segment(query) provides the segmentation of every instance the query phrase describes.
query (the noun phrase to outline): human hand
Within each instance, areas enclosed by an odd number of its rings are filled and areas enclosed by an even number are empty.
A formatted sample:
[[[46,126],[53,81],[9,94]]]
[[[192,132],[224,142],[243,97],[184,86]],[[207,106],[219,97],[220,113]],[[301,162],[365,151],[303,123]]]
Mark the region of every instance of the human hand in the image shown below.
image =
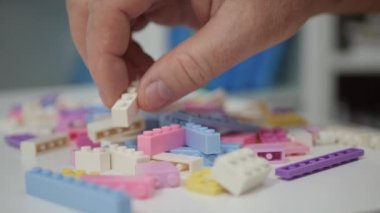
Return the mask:
[[[305,0],[162,0],[67,0],[67,5],[72,35],[75,44],[91,73],[99,89],[103,102],[110,107],[127,88],[130,82],[135,79],[141,77],[138,92],[138,103],[141,108],[148,111],[156,110],[170,103],[192,91],[202,86],[210,80],[241,61],[250,56],[288,38],[312,15],[321,11],[322,2],[339,2],[323,0],[319,1]],[[171,26],[183,24],[198,30],[196,34],[168,53],[155,62],[139,46],[131,37],[132,33],[145,27],[150,22]]]

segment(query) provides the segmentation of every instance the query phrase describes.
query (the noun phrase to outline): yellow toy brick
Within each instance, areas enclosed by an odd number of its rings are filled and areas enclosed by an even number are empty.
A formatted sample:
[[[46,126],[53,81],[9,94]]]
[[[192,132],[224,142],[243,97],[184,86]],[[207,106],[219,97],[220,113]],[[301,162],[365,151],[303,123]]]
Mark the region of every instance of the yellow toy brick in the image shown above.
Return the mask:
[[[72,177],[79,179],[84,175],[99,175],[99,173],[97,172],[89,172],[87,173],[83,170],[76,170],[68,168],[65,168],[62,170],[62,174],[63,176]]]
[[[208,168],[202,170],[197,172],[193,172],[185,181],[185,186],[188,190],[208,195],[216,195],[221,194],[225,192],[224,188],[211,178],[211,170]]]

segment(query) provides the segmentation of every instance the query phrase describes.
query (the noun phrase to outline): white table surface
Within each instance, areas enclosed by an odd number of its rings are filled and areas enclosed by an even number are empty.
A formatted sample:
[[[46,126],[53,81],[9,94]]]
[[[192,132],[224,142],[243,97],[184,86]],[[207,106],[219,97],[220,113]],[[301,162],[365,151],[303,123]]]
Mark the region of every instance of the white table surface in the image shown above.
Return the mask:
[[[133,212],[138,213],[152,212],[156,213],[181,212],[199,213],[204,212],[216,212],[220,213],[229,212],[305,212],[380,212],[380,151],[366,150],[365,157],[357,161],[291,181],[284,181],[274,177],[274,170],[265,182],[263,186],[250,193],[239,197],[235,197],[226,194],[214,197],[201,195],[188,191],[181,187],[173,189],[158,190],[152,199],[141,201],[133,200]],[[0,146],[0,212],[73,212],[73,210],[33,197],[26,195],[24,183],[24,174],[26,170],[36,165],[58,171],[70,165],[69,149],[65,148],[39,155],[35,161],[23,161],[18,150],[11,147],[1,141]],[[40,94],[48,90],[36,91],[24,91],[0,93],[0,110],[4,111],[9,104]],[[334,151],[343,147],[334,146],[315,147],[309,156],[292,158],[299,160]]]

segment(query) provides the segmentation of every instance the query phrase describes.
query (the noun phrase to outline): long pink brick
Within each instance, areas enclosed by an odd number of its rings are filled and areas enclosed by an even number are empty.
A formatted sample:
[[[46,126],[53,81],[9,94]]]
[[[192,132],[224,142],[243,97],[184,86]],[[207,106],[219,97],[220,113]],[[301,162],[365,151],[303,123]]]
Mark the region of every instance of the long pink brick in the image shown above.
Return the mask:
[[[153,155],[168,151],[175,148],[181,147],[185,145],[185,131],[180,125],[174,124],[175,125],[166,126],[159,128],[154,129],[151,131],[145,131],[140,135],[138,137],[138,150],[142,151],[148,155]]]

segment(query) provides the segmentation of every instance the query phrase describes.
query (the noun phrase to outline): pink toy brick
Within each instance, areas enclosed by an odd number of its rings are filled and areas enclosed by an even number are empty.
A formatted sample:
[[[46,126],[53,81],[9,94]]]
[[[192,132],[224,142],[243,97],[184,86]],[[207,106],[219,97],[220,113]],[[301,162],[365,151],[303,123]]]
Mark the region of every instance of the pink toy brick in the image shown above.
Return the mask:
[[[175,187],[179,186],[180,182],[179,170],[172,164],[168,162],[163,161],[159,162],[153,162],[141,163],[136,165],[136,175],[147,175],[155,178],[155,187],[158,188],[171,187]]]
[[[99,143],[95,143],[86,135],[81,135],[79,136],[73,141],[77,148],[82,148],[80,147],[88,146],[92,148],[100,147],[100,144]]]
[[[175,125],[166,126],[159,128],[154,129],[151,131],[145,131],[140,135],[138,137],[138,150],[142,151],[148,155],[153,155],[168,151],[175,148],[181,147],[185,145],[185,131],[180,125],[174,124]]]
[[[70,140],[76,140],[76,138],[80,136],[84,136],[87,135],[87,128],[83,127],[84,128],[73,128],[69,129],[68,133],[69,135]]]
[[[110,176],[104,175],[86,175],[82,176],[83,180],[88,182],[106,186],[112,188],[124,191],[125,192],[134,198],[139,199],[146,199],[152,197],[154,193],[155,189],[155,181],[153,177],[147,176],[122,176],[108,175]]]
[[[269,163],[283,163],[287,162],[286,156],[285,153],[285,144],[283,143],[265,143],[261,144],[252,144],[245,146],[252,149],[257,155],[258,156],[263,158],[269,161]]]
[[[285,147],[285,150],[286,156],[297,155],[304,155],[310,152],[310,148],[307,146],[301,143],[295,142],[286,142],[288,143],[284,143]]]
[[[284,142],[288,142],[291,140],[287,137],[287,133],[281,128],[275,128],[273,129],[263,129],[259,131],[258,136],[259,140],[263,143],[269,143]]]
[[[257,134],[255,133],[236,133],[232,134],[228,134],[221,137],[221,142],[224,143],[233,143],[231,142],[239,143],[243,146],[249,144],[256,143],[257,141]]]

